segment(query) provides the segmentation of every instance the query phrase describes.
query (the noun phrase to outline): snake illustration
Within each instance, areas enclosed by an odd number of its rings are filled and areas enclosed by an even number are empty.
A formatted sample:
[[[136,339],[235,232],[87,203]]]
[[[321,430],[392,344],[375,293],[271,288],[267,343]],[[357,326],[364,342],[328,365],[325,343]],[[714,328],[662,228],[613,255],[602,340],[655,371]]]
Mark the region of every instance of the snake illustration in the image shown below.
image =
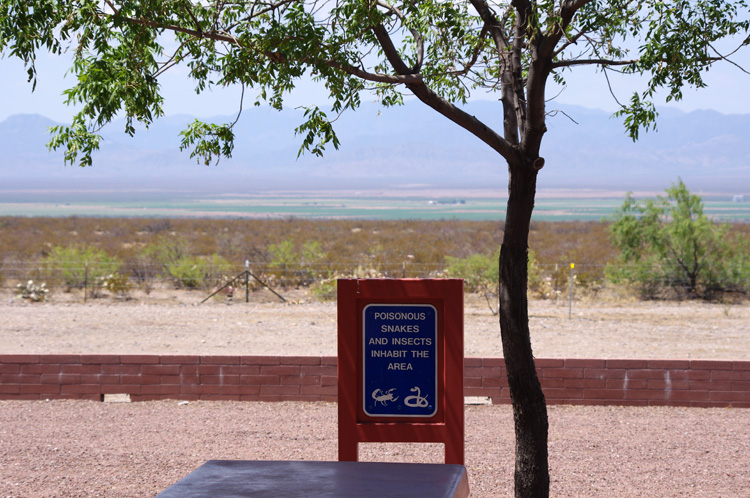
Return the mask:
[[[422,397],[420,388],[416,386],[410,389],[411,392],[415,392],[418,394],[411,396],[407,396],[404,400],[404,404],[410,407],[423,408],[428,406],[427,396]]]

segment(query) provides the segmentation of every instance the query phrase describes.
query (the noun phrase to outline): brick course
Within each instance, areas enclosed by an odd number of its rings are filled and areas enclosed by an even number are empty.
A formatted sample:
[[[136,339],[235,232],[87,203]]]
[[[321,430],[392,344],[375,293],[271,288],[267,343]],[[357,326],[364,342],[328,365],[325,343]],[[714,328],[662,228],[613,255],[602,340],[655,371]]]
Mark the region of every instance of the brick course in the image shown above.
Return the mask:
[[[159,355],[12,355],[0,355],[0,400],[37,399],[102,399],[104,394],[129,394],[134,401],[165,399],[199,400],[294,401],[336,401],[337,358],[329,356],[231,356]],[[750,408],[750,361],[595,359],[543,359],[535,360],[548,404],[725,407]],[[464,364],[464,395],[490,397],[495,404],[510,403],[504,364],[502,358],[466,358]]]

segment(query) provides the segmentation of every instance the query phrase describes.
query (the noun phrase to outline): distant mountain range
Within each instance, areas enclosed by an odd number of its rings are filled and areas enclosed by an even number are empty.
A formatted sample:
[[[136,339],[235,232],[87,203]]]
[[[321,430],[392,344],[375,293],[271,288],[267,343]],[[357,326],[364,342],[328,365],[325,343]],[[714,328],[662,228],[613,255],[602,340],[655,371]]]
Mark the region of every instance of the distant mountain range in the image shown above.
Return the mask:
[[[15,115],[0,123],[0,189],[181,189],[211,192],[246,193],[261,190],[296,189],[381,189],[417,186],[428,188],[496,188],[504,190],[507,184],[506,166],[499,156],[474,137],[415,101],[398,108],[384,109],[368,103],[355,113],[345,113],[334,123],[342,144],[338,152],[331,147],[323,159],[307,155],[295,159],[302,139],[292,131],[303,121],[302,112],[292,109],[279,111],[263,108],[246,109],[235,128],[237,142],[233,158],[211,166],[198,165],[186,152],[179,152],[179,133],[193,118],[187,115],[166,117],[157,121],[148,131],[141,130],[132,138],[122,133],[125,124],[116,121],[103,130],[105,140],[90,169],[63,165],[61,152],[51,153],[44,147],[49,138],[47,128],[57,123],[39,115]],[[636,144],[626,137],[622,123],[604,111],[579,107],[550,105],[549,112],[562,110],[549,118],[542,154],[547,159],[539,181],[540,188],[573,188],[635,190],[662,190],[680,176],[693,192],[718,191],[739,194],[750,194],[750,115],[724,115],[711,111],[682,112],[672,109],[662,109],[657,131],[644,134]],[[471,102],[466,110],[492,124],[499,122],[499,104],[491,102]],[[218,117],[211,120],[218,123],[233,121],[235,117]]]

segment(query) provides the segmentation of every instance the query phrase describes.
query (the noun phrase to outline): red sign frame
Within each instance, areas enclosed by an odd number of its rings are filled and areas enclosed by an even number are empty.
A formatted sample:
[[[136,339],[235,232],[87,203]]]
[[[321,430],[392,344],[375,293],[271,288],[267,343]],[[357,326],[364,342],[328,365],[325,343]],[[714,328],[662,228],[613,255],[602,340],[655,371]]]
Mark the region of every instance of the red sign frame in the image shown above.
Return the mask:
[[[458,279],[340,279],[338,284],[338,440],[340,461],[358,461],[358,444],[365,442],[445,443],[445,463],[464,465],[463,331],[463,281]],[[368,416],[363,408],[363,309],[370,304],[404,305],[427,304],[436,308],[438,317],[437,372],[437,409],[434,415],[425,417]]]

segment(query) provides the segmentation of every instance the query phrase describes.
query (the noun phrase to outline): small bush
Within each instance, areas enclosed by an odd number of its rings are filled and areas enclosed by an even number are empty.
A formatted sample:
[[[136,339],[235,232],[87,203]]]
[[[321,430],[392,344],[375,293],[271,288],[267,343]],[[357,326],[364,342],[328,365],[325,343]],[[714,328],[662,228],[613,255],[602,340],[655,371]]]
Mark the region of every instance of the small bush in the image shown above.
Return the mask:
[[[192,257],[186,256],[165,265],[165,270],[168,276],[172,278],[178,287],[191,288],[199,288],[203,281],[203,275],[202,260],[197,257]]]
[[[58,273],[63,285],[69,290],[73,288],[83,288],[90,283],[94,284],[107,275],[119,270],[121,265],[120,261],[107,255],[106,251],[90,246],[54,246],[43,262],[50,275]]]
[[[499,268],[498,263],[500,248],[492,257],[484,254],[474,254],[464,258],[457,258],[446,255],[446,276],[453,278],[460,278],[464,280],[465,290],[471,292],[476,292],[484,296],[492,313],[496,315],[499,309],[498,294]]]
[[[220,256],[214,254],[208,257],[186,256],[165,265],[165,269],[167,273],[175,282],[177,286],[190,289],[203,288],[209,288],[220,282],[223,276],[231,271],[231,264]]]
[[[223,276],[231,272],[231,266],[226,259],[215,253],[207,256],[195,255],[191,253],[190,245],[184,237],[163,236],[158,238],[156,242],[146,247],[143,252],[143,268],[147,268],[146,261],[151,260],[162,269],[162,276],[172,279],[177,287],[190,289],[203,288],[210,288],[220,283]]]
[[[128,275],[116,272],[101,278],[100,283],[101,281],[100,287],[111,292],[113,296],[125,297],[127,296],[131,288]]]
[[[490,256],[483,254],[474,254],[464,258],[455,258],[450,256],[446,256],[446,275],[451,278],[459,278],[464,280],[465,290],[471,292],[480,292],[497,280],[491,275],[493,267],[498,265]]]
[[[155,262],[147,254],[138,254],[132,258],[124,265],[123,270],[135,284],[148,295],[154,286],[154,281],[159,278],[162,268],[162,266]]]
[[[46,301],[49,290],[47,288],[44,282],[38,285],[33,282],[33,280],[29,280],[25,283],[21,283],[17,284],[17,296],[25,300],[32,302],[41,302]]]
[[[268,249],[271,256],[270,268],[273,276],[277,278],[282,285],[309,285],[322,275],[320,264],[326,255],[322,250],[319,241],[305,241],[301,248],[297,249],[292,241],[288,239],[278,244],[271,244]]]
[[[317,299],[321,301],[332,301],[337,299],[337,284],[338,276],[334,275],[314,283],[310,285],[310,290]]]

